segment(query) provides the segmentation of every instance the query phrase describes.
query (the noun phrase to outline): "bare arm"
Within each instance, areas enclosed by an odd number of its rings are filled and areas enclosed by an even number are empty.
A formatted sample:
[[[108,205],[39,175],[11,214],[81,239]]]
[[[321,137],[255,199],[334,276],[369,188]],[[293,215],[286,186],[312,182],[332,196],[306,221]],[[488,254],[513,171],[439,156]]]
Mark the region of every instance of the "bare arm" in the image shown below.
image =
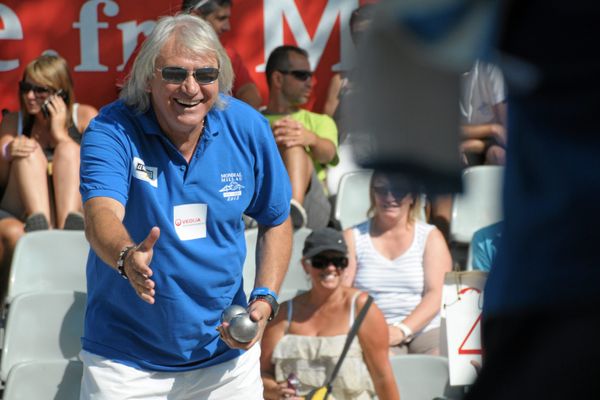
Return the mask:
[[[435,229],[429,234],[426,245],[423,259],[424,277],[424,293],[421,301],[415,308],[411,314],[403,321],[413,332],[417,332],[424,328],[436,315],[440,309],[443,284],[445,273],[450,271],[452,263],[450,254],[444,238],[439,230]],[[391,346],[400,343],[403,339],[402,331],[398,328],[390,326]]]
[[[328,88],[327,95],[323,110],[323,113],[333,117],[339,103],[339,95],[340,89],[342,85],[342,80],[341,75],[338,73],[333,75],[330,81]]]
[[[90,105],[80,104],[77,111],[78,115],[78,130],[83,133],[91,121],[98,113],[97,109]]]
[[[309,147],[312,159],[322,164],[327,164],[333,160],[337,152],[336,145],[330,140],[319,137],[317,134],[305,128],[303,124],[289,117],[285,117],[273,123],[272,128],[275,138],[276,143],[281,146],[289,147],[298,146]]]
[[[291,254],[292,236],[292,227],[289,217],[285,222],[279,225],[268,227],[259,224],[259,229],[256,254],[257,259],[256,262],[257,268],[255,282],[255,287],[267,287],[277,293],[286,274]],[[259,323],[259,331],[253,340],[247,343],[241,343],[233,340],[227,331],[227,322],[220,326],[219,329],[223,339],[230,347],[235,348],[248,349],[260,340],[272,311],[270,306],[266,303],[262,301],[258,301],[251,304],[248,309],[251,319]]]
[[[344,230],[343,234],[348,250],[347,257],[348,255],[348,265],[344,272],[342,283],[343,286],[349,287],[353,286],[357,268],[356,257],[356,253],[353,233],[351,228]]]
[[[239,90],[235,93],[235,97],[245,102],[253,107],[253,108],[258,109],[262,104],[262,98],[259,90],[253,82],[249,82],[238,89]]]
[[[387,336],[387,327],[385,319],[378,307],[373,303],[370,307],[358,332],[358,337],[363,352],[363,356],[373,382],[377,396],[381,400],[398,400],[400,396],[396,385],[395,380],[389,359],[389,350]],[[359,310],[363,308],[367,298],[366,293],[362,293],[357,300]]]
[[[121,250],[127,246],[137,246],[133,250],[129,251],[125,259],[124,268],[131,285],[141,299],[151,304],[154,304],[154,282],[150,279],[152,272],[150,265],[152,257],[154,244],[161,233],[157,227],[152,228],[147,238],[139,244],[134,243],[122,222],[125,211],[124,206],[116,200],[105,197],[96,197],[85,202],[84,207],[86,237],[96,254],[107,264],[115,269]]]

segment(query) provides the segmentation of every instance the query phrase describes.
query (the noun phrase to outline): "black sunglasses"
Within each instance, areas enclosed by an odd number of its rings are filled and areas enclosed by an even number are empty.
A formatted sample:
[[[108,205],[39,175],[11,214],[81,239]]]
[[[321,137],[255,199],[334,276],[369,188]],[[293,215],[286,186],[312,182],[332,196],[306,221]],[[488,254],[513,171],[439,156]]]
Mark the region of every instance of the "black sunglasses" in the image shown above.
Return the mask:
[[[343,256],[341,257],[335,257],[315,256],[310,259],[310,264],[315,268],[319,269],[323,269],[327,268],[331,263],[337,268],[346,268],[348,265],[348,258]]]
[[[219,69],[210,67],[200,68],[190,71],[182,67],[172,66],[167,66],[169,67],[158,68],[164,81],[171,83],[180,84],[186,80],[190,73],[193,74],[194,78],[198,84],[203,85],[211,84],[218,79],[219,73]]]
[[[20,81],[19,84],[19,91],[23,94],[28,93],[28,92],[33,90],[35,94],[41,95],[45,94],[49,94],[53,90],[49,88],[41,86],[36,85],[25,81]]]
[[[280,72],[284,74],[290,74],[295,78],[300,81],[305,81],[309,79],[313,76],[313,72],[306,70],[277,70]]]
[[[384,197],[388,196],[390,194],[396,199],[401,199],[405,197],[409,192],[406,191],[401,189],[388,186],[373,186],[373,190],[375,194],[379,196]]]

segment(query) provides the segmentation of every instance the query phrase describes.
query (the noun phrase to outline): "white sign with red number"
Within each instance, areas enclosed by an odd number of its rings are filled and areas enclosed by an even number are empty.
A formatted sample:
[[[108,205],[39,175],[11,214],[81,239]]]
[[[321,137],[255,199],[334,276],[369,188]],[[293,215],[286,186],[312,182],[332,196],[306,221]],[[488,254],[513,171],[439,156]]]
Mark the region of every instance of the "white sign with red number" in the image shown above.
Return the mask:
[[[481,322],[483,299],[483,290],[488,273],[477,271],[467,271],[465,272],[451,272],[446,274],[443,291],[441,314],[446,326],[447,355],[449,360],[450,380],[450,385],[471,385],[477,377],[477,369],[475,365],[481,366],[482,362],[481,331]]]

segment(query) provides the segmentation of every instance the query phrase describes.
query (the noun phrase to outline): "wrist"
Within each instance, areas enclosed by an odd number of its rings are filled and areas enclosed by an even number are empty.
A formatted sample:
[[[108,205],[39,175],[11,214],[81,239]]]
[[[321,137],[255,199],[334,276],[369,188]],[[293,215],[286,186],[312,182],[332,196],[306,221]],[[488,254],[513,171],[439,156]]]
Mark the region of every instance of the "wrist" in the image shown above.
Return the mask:
[[[403,338],[400,344],[406,343],[410,343],[412,340],[414,336],[412,329],[402,322],[396,322],[391,325],[399,329],[403,334]]]
[[[267,320],[270,321],[277,315],[279,308],[278,298],[276,293],[268,288],[264,287],[258,287],[253,290],[250,295],[249,302],[249,306],[256,301],[266,302],[271,308],[271,313]]]
[[[125,262],[127,258],[131,251],[135,249],[138,246],[134,245],[130,245],[123,247],[120,252],[119,255],[116,265],[117,270],[123,279],[127,280],[129,279],[125,270]]]

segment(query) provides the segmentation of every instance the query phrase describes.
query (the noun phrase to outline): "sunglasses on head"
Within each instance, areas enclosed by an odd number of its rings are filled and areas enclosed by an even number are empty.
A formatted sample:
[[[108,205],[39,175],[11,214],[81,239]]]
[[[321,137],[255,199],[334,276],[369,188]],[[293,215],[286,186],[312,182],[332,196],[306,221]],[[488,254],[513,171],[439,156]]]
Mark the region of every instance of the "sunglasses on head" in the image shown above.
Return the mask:
[[[305,70],[277,70],[280,72],[287,75],[288,74],[292,75],[294,78],[300,81],[305,81],[311,78],[313,74],[311,71]]]
[[[184,82],[188,77],[190,73],[191,73],[198,84],[203,85],[211,84],[218,79],[219,73],[219,68],[208,67],[200,68],[190,71],[182,67],[168,66],[169,67],[158,68],[164,81],[171,83],[180,84]]]
[[[388,186],[373,186],[373,192],[377,195],[382,197],[386,197],[390,194],[396,199],[401,199],[405,197],[408,193],[407,191],[399,188],[396,188]]]
[[[53,90],[49,88],[41,86],[36,85],[25,81],[20,81],[19,84],[19,91],[24,94],[29,92],[33,90],[35,94],[41,95],[45,94],[49,94]]]
[[[336,257],[315,256],[310,259],[310,264],[315,268],[319,269],[323,269],[327,268],[331,263],[337,268],[346,268],[348,265],[348,258],[344,256]]]

